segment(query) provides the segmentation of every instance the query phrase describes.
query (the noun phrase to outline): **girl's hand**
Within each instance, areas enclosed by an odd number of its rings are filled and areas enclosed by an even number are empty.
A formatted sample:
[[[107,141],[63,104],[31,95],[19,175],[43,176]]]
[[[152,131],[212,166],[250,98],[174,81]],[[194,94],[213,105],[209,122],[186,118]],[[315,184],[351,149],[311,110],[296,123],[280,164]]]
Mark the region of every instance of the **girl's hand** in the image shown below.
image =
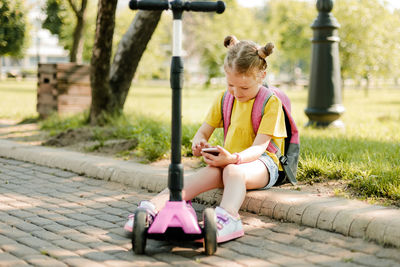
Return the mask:
[[[222,147],[221,146],[217,146],[218,152],[219,150],[219,155],[217,156],[213,155],[209,153],[201,152],[201,154],[203,157],[206,164],[213,167],[223,167],[229,164],[233,164],[236,163],[237,157],[232,154]]]
[[[192,152],[194,156],[202,156],[202,152],[201,151],[202,149],[207,147],[211,147],[211,146],[206,140],[202,140],[197,143],[193,142],[192,145]]]

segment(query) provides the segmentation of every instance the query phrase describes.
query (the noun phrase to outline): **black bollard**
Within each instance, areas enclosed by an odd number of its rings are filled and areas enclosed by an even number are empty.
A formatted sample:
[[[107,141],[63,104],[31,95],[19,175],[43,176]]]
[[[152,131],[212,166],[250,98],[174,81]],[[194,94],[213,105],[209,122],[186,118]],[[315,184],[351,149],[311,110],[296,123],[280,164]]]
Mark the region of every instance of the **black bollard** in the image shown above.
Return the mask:
[[[341,83],[339,55],[338,42],[339,44],[338,29],[340,25],[331,13],[333,6],[333,0],[318,0],[316,6],[319,13],[317,17],[311,26],[313,30],[312,49],[312,56],[308,100],[308,104],[305,112],[309,120],[306,126],[328,127],[344,127],[343,122],[339,119],[345,110],[342,104]]]

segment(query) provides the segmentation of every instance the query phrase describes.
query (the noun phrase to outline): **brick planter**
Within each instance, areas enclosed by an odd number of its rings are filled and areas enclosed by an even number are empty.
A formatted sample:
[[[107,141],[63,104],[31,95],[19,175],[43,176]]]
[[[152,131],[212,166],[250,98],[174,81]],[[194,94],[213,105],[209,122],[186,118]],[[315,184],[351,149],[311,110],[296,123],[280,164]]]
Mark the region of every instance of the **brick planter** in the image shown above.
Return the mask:
[[[82,112],[90,107],[91,102],[90,69],[89,65],[81,65],[74,63],[64,63],[46,64],[38,63],[38,79],[37,102],[37,111],[40,117],[44,118],[55,112],[59,114],[70,114]]]

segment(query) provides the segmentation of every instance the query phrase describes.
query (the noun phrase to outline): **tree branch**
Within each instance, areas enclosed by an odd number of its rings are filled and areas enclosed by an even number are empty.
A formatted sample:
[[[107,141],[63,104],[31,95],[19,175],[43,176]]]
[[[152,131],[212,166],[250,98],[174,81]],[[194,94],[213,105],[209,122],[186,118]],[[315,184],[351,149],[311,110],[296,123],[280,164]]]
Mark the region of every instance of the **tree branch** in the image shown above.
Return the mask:
[[[74,13],[78,16],[79,14],[79,12],[77,8],[73,2],[72,0],[68,0],[68,4],[69,3],[71,8],[72,8]]]

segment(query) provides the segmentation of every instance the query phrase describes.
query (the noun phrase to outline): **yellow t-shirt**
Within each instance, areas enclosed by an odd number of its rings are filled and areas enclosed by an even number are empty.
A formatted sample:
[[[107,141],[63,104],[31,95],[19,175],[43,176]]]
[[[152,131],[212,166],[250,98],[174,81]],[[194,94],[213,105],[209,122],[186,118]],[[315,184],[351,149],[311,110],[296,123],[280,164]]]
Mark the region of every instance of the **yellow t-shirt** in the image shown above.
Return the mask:
[[[225,139],[224,146],[230,153],[240,152],[246,149],[252,145],[256,136],[254,132],[251,120],[251,114],[255,98],[245,102],[241,102],[234,100],[231,117],[231,122]],[[284,149],[284,138],[287,137],[286,131],[284,114],[281,101],[277,96],[273,95],[271,97],[265,106],[264,113],[257,133],[270,135],[274,141],[281,150],[283,155]],[[205,121],[206,123],[215,128],[223,128],[223,123],[221,111],[221,102],[225,91],[216,98],[207,115]],[[268,155],[272,158],[277,165],[280,166],[279,161],[275,154],[266,151]]]

